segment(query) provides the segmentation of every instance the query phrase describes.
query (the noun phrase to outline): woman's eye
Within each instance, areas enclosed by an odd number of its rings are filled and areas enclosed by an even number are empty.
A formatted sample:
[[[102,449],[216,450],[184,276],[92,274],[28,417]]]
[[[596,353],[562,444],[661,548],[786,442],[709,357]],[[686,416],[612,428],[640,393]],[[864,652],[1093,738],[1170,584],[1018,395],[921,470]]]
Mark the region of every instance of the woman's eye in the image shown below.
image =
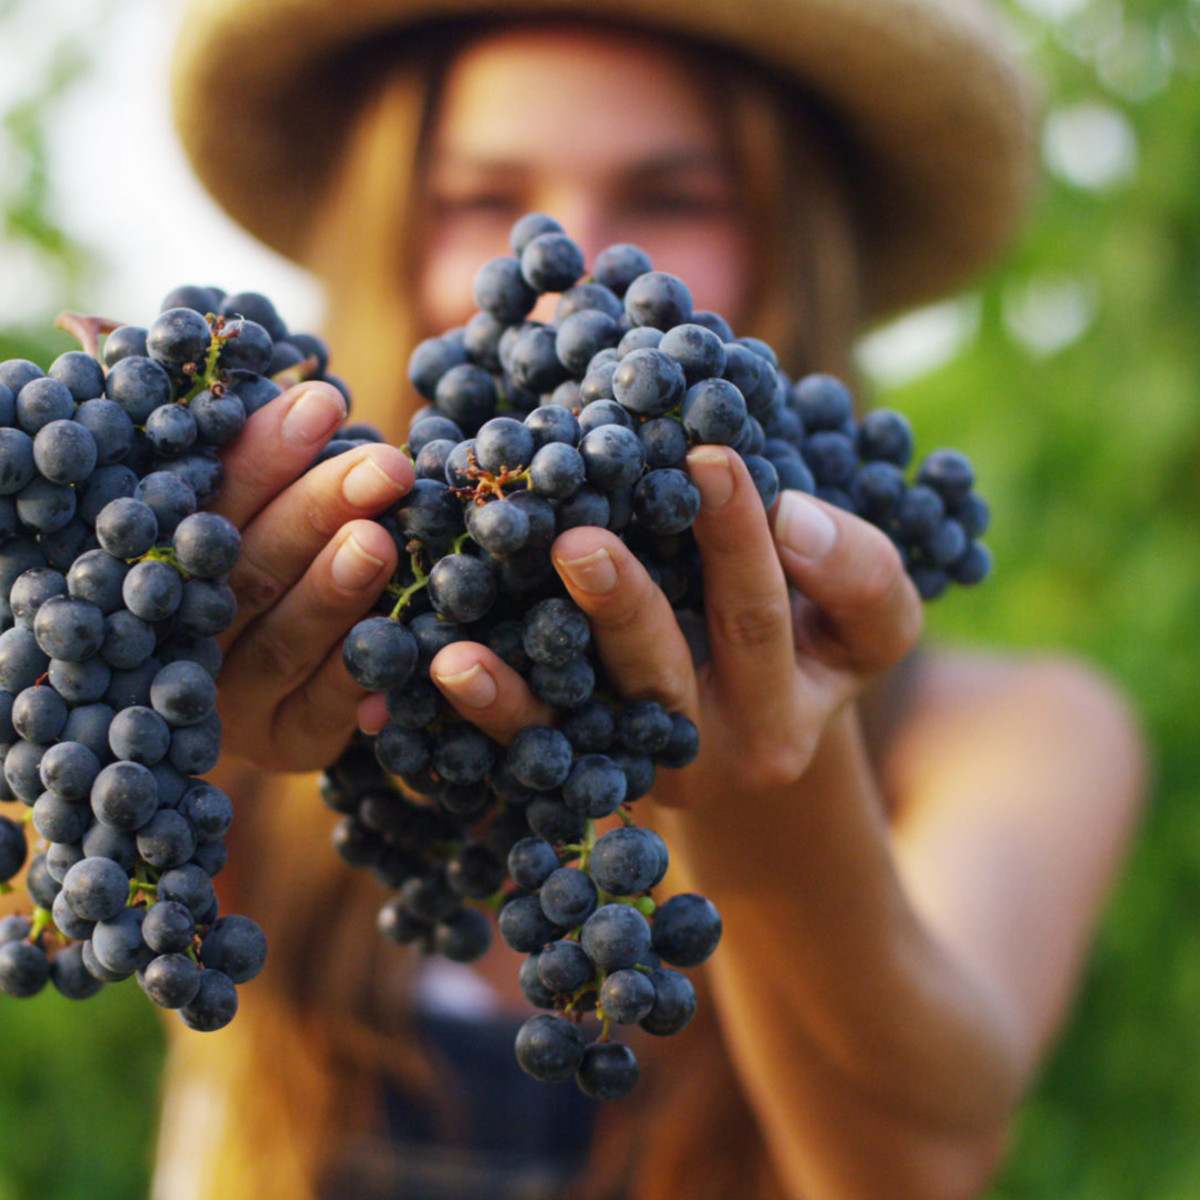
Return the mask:
[[[631,200],[630,207],[636,213],[653,216],[690,217],[707,217],[721,214],[727,209],[723,199],[706,193],[683,190],[670,190],[646,193]]]
[[[435,206],[443,212],[464,215],[498,215],[516,213],[522,207],[516,198],[504,194],[480,192],[482,193],[452,194],[435,197]]]

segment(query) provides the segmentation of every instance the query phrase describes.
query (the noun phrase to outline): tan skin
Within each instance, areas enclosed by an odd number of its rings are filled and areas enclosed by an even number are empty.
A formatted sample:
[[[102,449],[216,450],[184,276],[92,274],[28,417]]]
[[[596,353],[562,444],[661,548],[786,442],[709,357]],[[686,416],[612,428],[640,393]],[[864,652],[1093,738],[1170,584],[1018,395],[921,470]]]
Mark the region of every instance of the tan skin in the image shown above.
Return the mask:
[[[962,1200],[977,1193],[999,1160],[1011,1115],[1063,1017],[1098,908],[1133,823],[1142,789],[1141,746],[1123,706],[1101,681],[1073,663],[931,655],[890,739],[868,755],[857,702],[915,647],[922,608],[889,540],[868,524],[820,502],[787,493],[769,519],[735,453],[704,447],[688,460],[705,502],[694,529],[703,560],[711,660],[695,669],[668,604],[618,538],[598,528],[571,529],[554,543],[554,561],[571,594],[591,618],[606,670],[626,697],[653,696],[698,721],[702,756],[685,771],[660,773],[651,818],[671,844],[678,885],[709,894],[725,916],[725,938],[710,970],[729,1050],[788,1195],[807,1200]],[[506,30],[475,43],[453,65],[432,142],[428,178],[435,206],[417,293],[431,329],[448,327],[470,315],[470,279],[524,211],[554,212],[581,241],[589,259],[610,240],[632,240],[692,283],[699,303],[738,319],[746,304],[744,219],[710,102],[664,43],[554,27]],[[340,400],[328,386],[293,388],[254,417],[227,459],[229,481],[219,508],[243,528],[244,556],[232,579],[241,603],[221,682],[228,749],[270,769],[310,770],[332,759],[355,727],[379,728],[382,705],[349,682],[340,663],[340,639],[379,594],[396,563],[392,541],[372,519],[412,486],[411,464],[390,446],[365,446],[289,483],[341,420]],[[545,712],[519,678],[482,646],[459,643],[440,652],[432,673],[459,712],[502,741]],[[604,107],[544,102],[557,71],[570,97],[604,92]]]

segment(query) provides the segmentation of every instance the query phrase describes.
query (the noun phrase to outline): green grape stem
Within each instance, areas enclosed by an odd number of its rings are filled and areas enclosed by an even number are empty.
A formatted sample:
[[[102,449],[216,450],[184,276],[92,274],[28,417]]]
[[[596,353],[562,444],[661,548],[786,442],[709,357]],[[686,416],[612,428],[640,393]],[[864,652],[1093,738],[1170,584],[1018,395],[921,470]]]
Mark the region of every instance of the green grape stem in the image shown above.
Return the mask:
[[[594,819],[589,818],[585,821],[584,838],[582,843],[578,845],[579,857],[580,857],[579,868],[590,874],[588,867],[591,852],[596,842],[596,827]]]
[[[159,544],[152,547],[144,554],[137,558],[126,560],[131,566],[146,561],[162,561],[171,566],[181,577],[185,583],[193,577],[182,567],[172,546],[168,544]]]
[[[389,615],[390,620],[398,621],[413,596],[428,585],[428,575],[422,568],[420,560],[421,550],[410,551],[410,563],[415,582],[404,587],[394,582],[388,584],[387,593],[396,598],[396,602]]]
[[[131,881],[127,906],[133,906],[144,895],[151,897],[151,904],[157,900],[157,885],[152,883]]]
[[[187,405],[202,392],[209,389],[216,390],[220,388],[217,364],[224,343],[232,337],[237,337],[237,330],[225,331],[225,318],[209,314],[208,318],[212,331],[212,337],[207,353],[203,370],[195,374],[192,386],[186,395],[179,400],[180,404]]]
[[[27,939],[31,943],[37,942],[46,930],[55,928],[52,915],[50,910],[35,905],[33,912],[31,929]]]

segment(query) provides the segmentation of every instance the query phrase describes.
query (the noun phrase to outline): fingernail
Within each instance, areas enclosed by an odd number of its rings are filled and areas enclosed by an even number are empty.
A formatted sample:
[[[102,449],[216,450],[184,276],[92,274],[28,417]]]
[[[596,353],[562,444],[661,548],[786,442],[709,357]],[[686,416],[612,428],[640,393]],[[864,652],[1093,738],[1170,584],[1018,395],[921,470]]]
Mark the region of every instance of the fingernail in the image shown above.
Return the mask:
[[[693,481],[700,492],[703,505],[710,509],[720,509],[728,502],[733,492],[734,482],[727,458],[718,448],[702,446],[692,450],[687,457],[689,472]]]
[[[295,447],[307,446],[319,440],[330,432],[345,418],[345,404],[334,394],[321,390],[309,390],[300,394],[290,407],[284,418],[281,433],[285,444]]]
[[[445,687],[452,695],[454,700],[467,707],[481,709],[493,703],[497,697],[498,691],[495,681],[487,671],[479,664],[475,664],[466,670],[455,674],[446,675],[435,673],[434,678],[439,685]]]
[[[590,554],[574,560],[556,559],[556,563],[568,577],[569,581],[579,589],[595,595],[602,595],[611,592],[616,586],[618,581],[616,567],[607,549],[601,548]]]
[[[378,734],[389,719],[387,714],[382,704],[377,702],[383,699],[380,693],[359,704],[359,728],[361,732],[370,736]]]
[[[395,499],[403,486],[401,481],[394,478],[371,458],[365,458],[353,467],[343,479],[342,492],[344,500],[352,506],[366,508]]]
[[[778,542],[801,557],[818,561],[829,553],[836,541],[836,527],[830,516],[804,494],[791,490],[782,490],[775,525],[775,535]]]
[[[373,581],[383,566],[383,561],[366,552],[352,533],[345,540],[337,550],[331,564],[332,577],[338,586],[347,590],[355,590],[363,588]]]

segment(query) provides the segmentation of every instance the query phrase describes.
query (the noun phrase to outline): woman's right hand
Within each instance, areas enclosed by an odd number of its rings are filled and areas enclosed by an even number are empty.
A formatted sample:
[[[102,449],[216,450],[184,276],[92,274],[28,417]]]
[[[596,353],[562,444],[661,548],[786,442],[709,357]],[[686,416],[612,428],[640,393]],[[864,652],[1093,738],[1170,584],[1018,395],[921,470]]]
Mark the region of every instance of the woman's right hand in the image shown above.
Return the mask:
[[[364,445],[305,470],[346,417],[345,401],[328,383],[306,382],[289,389],[254,414],[237,440],[223,454],[226,481],[212,508],[240,528],[243,552],[228,580],[239,601],[235,623],[220,641],[225,656],[219,681],[224,750],[270,770],[318,769],[336,758],[356,727],[356,705],[366,693],[349,678],[341,659],[341,641],[350,627],[369,612],[396,568],[397,550],[389,533],[371,518],[381,514],[412,488],[413,464],[399,449],[383,444]]]

